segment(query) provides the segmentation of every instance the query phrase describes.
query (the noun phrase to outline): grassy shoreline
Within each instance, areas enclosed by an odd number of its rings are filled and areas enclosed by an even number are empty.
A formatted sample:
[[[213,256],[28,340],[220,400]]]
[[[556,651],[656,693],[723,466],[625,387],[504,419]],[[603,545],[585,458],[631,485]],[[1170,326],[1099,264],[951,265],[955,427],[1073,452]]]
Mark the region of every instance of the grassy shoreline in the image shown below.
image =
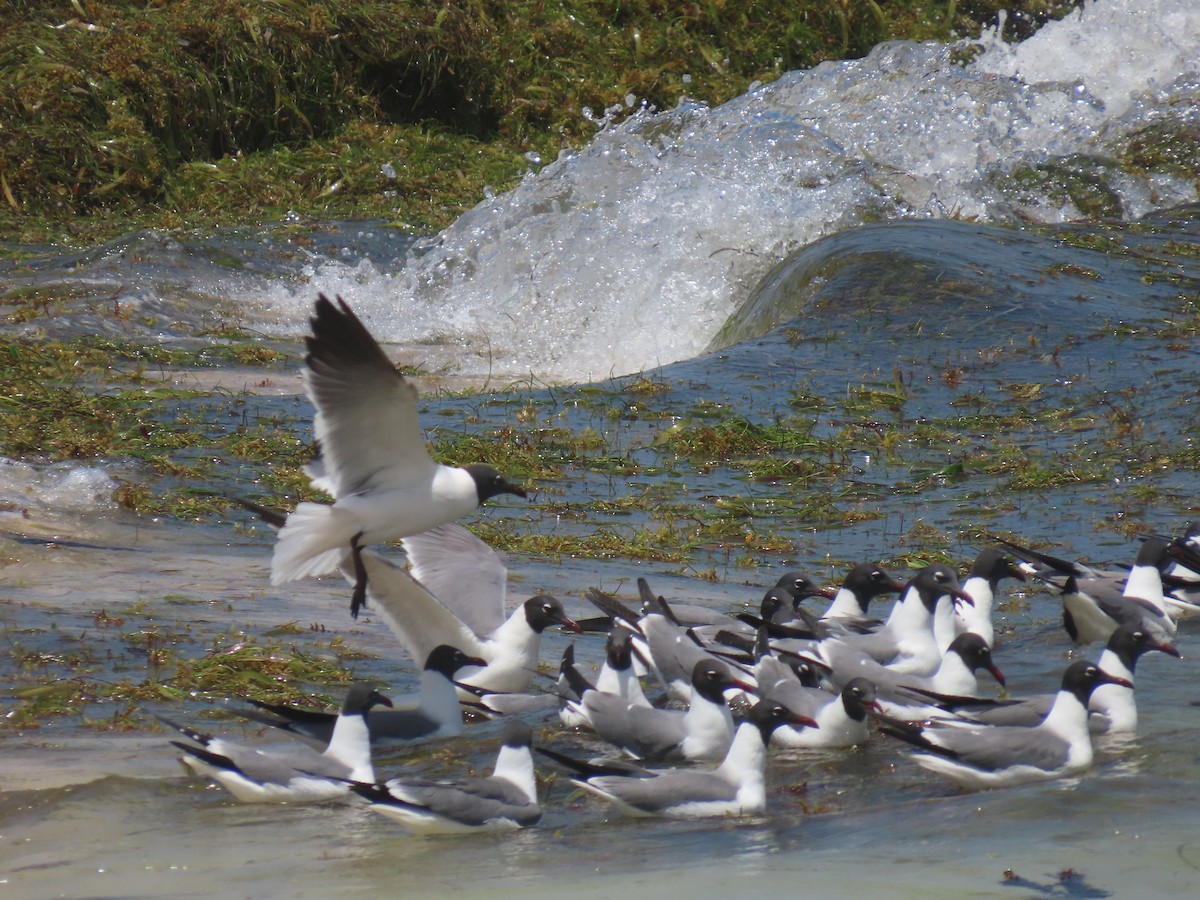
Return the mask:
[[[666,109],[685,96],[715,105],[738,95],[751,84],[826,60],[861,56],[881,40],[977,36],[1007,4],[992,0],[892,0],[669,4],[655,0],[491,3],[372,0],[195,0],[167,3],[150,0],[57,0],[47,3],[15,3],[0,31],[0,75],[10,87],[0,99],[0,242],[90,244],[138,229],[265,223],[290,217],[378,217],[417,231],[442,228],[492,189],[504,190],[536,164],[587,142],[602,111],[644,103]],[[1006,22],[1006,35],[1017,37],[1074,8],[1082,0],[1027,0]]]

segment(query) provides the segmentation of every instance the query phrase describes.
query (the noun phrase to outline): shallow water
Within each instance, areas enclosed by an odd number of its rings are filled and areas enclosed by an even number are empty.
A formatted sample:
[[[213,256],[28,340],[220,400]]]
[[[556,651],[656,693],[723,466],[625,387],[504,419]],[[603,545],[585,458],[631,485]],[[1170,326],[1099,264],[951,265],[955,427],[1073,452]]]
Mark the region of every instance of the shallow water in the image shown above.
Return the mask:
[[[409,259],[410,242],[373,223],[337,223],[251,235],[141,236],[78,254],[51,248],[0,273],[13,286],[69,287],[54,313],[3,329],[62,337],[91,333],[195,345],[224,322],[257,329],[294,356],[314,292],[342,291],[409,357],[480,380],[535,373],[515,396],[427,397],[421,413],[430,428],[496,428],[527,403],[572,432],[593,428],[634,460],[673,425],[740,415],[760,424],[805,414],[816,437],[857,433],[850,471],[835,478],[755,477],[716,461],[624,477],[618,468],[570,468],[565,483],[544,485],[556,506],[491,505],[477,520],[509,519],[520,529],[590,534],[652,524],[686,531],[668,507],[675,500],[743,526],[737,540],[700,544],[682,566],[626,560],[512,559],[514,597],[544,589],[563,598],[571,615],[590,615],[582,594],[593,585],[629,595],[639,574],[661,593],[728,608],[751,604],[792,562],[832,582],[850,561],[898,557],[934,536],[965,566],[990,530],[1051,542],[1061,556],[1129,562],[1139,528],[1173,532],[1197,514],[1195,318],[1200,296],[1196,209],[1194,184],[1166,175],[1149,184],[1115,179],[1121,215],[1151,223],[1016,231],[1014,221],[1067,222],[1080,215],[1053,185],[1017,197],[995,186],[1017,161],[1103,150],[1112,137],[1156,116],[1195,110],[1193,8],[1166,1],[1103,4],[1022,48],[993,48],[971,69],[951,66],[946,47],[883,48],[869,60],[795,75],[713,111],[686,108],[605,128],[593,146],[477,209]],[[623,821],[559,783],[547,784],[545,821],[525,834],[443,840],[414,838],[357,806],[250,808],[184,775],[145,712],[161,712],[223,733],[241,728],[200,700],[145,702],[130,722],[119,704],[99,703],[24,731],[0,728],[0,883],[20,896],[528,895],[659,896],[665,891],[772,893],[1094,897],[1190,893],[1200,861],[1195,825],[1197,625],[1186,622],[1178,641],[1184,660],[1147,656],[1138,669],[1142,730],[1134,741],[1101,743],[1095,770],[1077,781],[966,795],[917,767],[883,738],[850,754],[773,755],[769,812],[761,821],[677,823]],[[9,718],[22,702],[12,661],[40,652],[44,671],[82,669],[85,680],[153,679],[148,634],[196,657],[298,624],[288,642],[306,653],[329,654],[333,635],[370,654],[354,670],[402,694],[414,678],[379,621],[348,619],[344,585],[310,581],[269,588],[270,535],[239,516],[199,523],[132,518],[110,499],[118,477],[147,478],[130,459],[84,465],[5,462],[0,472],[0,621],[7,643],[0,695]],[[1054,598],[1009,587],[998,660],[1014,693],[1051,690],[1070,654]],[[209,389],[231,422],[286,411],[307,415],[295,373],[214,369],[147,373],[166,383]],[[615,417],[584,388],[542,388],[540,377],[642,371],[671,388],[657,398],[623,392],[629,378],[602,381],[625,405]],[[490,764],[496,726],[474,725],[449,758],[384,757],[381,774],[403,764],[433,771]],[[1077,467],[1038,487],[1013,488],[1018,471],[989,471],[979,461],[1000,445],[1021,447],[1030,469],[1067,460]],[[661,495],[664,507],[646,514],[588,509],[586,502]],[[255,471],[230,463],[211,487],[252,492]],[[961,416],[958,442],[922,436],[916,424]],[[788,555],[753,548],[753,531],[772,533],[793,548]],[[865,388],[891,392],[890,403],[860,410],[851,401]],[[886,139],[904,114],[928,126],[891,145]],[[542,657],[556,661],[569,638],[549,633]],[[1098,428],[1068,414],[1100,408],[1109,418]],[[581,659],[599,660],[600,641],[577,640]],[[1116,63],[1087,49],[1121,40]],[[901,446],[883,447],[889,432],[915,435]],[[550,725],[538,739],[572,745]],[[478,338],[502,319],[489,349]]]
[[[446,840],[414,838],[357,806],[251,809],[181,774],[162,732],[105,733],[62,718],[23,733],[0,733],[6,760],[0,810],[0,876],[27,896],[263,896],[374,895],[397,887],[422,896],[557,896],[567,878],[582,896],[659,895],[665,889],[775,892],[802,888],[824,897],[882,890],[979,896],[1117,896],[1185,891],[1194,880],[1200,847],[1188,837],[1194,816],[1191,787],[1199,782],[1194,661],[1200,642],[1190,622],[1178,639],[1183,661],[1152,654],[1138,668],[1142,729],[1136,740],[1100,744],[1096,770],[1076,781],[965,795],[907,760],[898,746],[881,738],[852,753],[773,755],[769,815],[746,822],[654,823],[621,820],[558,782],[546,786],[544,822],[526,834]],[[833,240],[843,268],[763,335],[652,374],[673,387],[661,400],[685,415],[700,399],[768,421],[786,412],[798,386],[819,397],[911,367],[901,410],[882,413],[878,425],[946,416],[965,395],[989,394],[1006,410],[1005,385],[1038,381],[1047,393],[1017,403],[1034,411],[1113,397],[1145,421],[1137,440],[1165,453],[1187,443],[1196,430],[1192,404],[1179,402],[1180,387],[1194,384],[1195,337],[1168,351],[1154,330],[1105,324],[1118,311],[1124,323],[1161,318],[1172,306],[1155,279],[1124,306],[1097,293],[1072,320],[1079,342],[1065,342],[1051,361],[1050,336],[1079,291],[1071,276],[1041,284],[1047,252],[1085,260],[1053,241],[1000,234],[980,252],[981,230],[928,224],[949,267],[978,256],[1038,294],[1005,297],[987,265],[953,279],[960,293],[889,305],[872,291],[882,269],[844,249],[862,239],[893,261],[913,256],[913,236],[901,225]],[[356,675],[384,680],[399,694],[413,679],[380,622],[347,619],[343,585],[309,581],[279,589],[268,587],[270,535],[237,519],[190,525],[130,518],[106,500],[103,468],[10,466],[5,529],[32,537],[6,540],[1,619],[12,641],[58,654],[81,653],[92,677],[140,677],[150,666],[135,635],[157,628],[189,656],[294,622],[314,630],[290,640],[309,653],[334,633],[377,657],[355,663]],[[723,498],[754,503],[756,528],[775,528],[794,540],[799,564],[832,580],[845,560],[895,555],[915,522],[954,537],[953,552],[966,564],[975,545],[965,532],[985,526],[1052,541],[1067,555],[1126,561],[1134,545],[1124,532],[1101,526],[1114,515],[1170,531],[1192,512],[1198,479],[1194,471],[1169,467],[1121,480],[1059,483],[1016,495],[999,479],[968,471],[939,478],[937,451],[917,445],[876,460],[865,452],[828,502],[882,513],[880,518],[834,528],[795,517],[796,488],[790,481],[754,481],[733,469],[628,480],[582,470],[561,488],[565,502],[658,488],[719,510]],[[514,595],[546,589],[564,599],[572,616],[590,614],[580,595],[591,585],[628,592],[639,574],[664,594],[728,608],[751,603],[788,563],[777,557],[749,569],[732,562],[729,547],[703,546],[688,567],[626,561],[513,559]],[[1014,693],[1052,689],[1070,652],[1052,596],[1008,593],[1020,600],[997,617],[1008,638],[996,655]],[[603,422],[560,390],[534,392],[572,428],[619,428],[631,449],[659,420]],[[598,516],[579,518],[512,505],[491,509],[479,518],[511,517],[536,530],[621,527]],[[1016,437],[1035,455],[1064,452],[1082,439],[1074,429],[1049,429],[1033,418]],[[496,727],[477,724],[454,746],[458,765],[489,766]],[[206,719],[208,705],[141,704],[223,733],[241,728],[229,719]],[[230,398],[264,407],[293,403],[294,380],[266,394]],[[381,774],[403,764],[444,772],[445,761],[404,755],[379,761]],[[510,402],[472,406],[483,427],[509,416]],[[815,431],[835,431],[850,414],[835,408],[813,414]],[[1116,273],[1131,260],[1113,259],[1104,289],[1141,283]],[[122,711],[99,703],[83,711],[97,726]],[[549,633],[542,657],[556,660],[569,638]],[[575,742],[549,723],[538,739],[568,747]],[[960,364],[965,371],[956,383],[922,373]],[[580,658],[598,661],[600,640],[578,639]],[[763,286],[786,309],[786,278]],[[427,418],[458,400],[430,398]],[[716,583],[693,577],[707,569],[719,573]],[[1030,332],[1046,337],[1041,348],[1029,347]],[[797,346],[788,329],[810,333]]]
[[[980,896],[1129,896],[1186,892],[1195,880],[1200,848],[1192,833],[1200,724],[1194,715],[1195,664],[1200,638],[1188,622],[1178,640],[1183,661],[1153,654],[1141,660],[1138,675],[1142,730],[1132,741],[1100,741],[1096,769],[1079,780],[967,795],[910,763],[897,746],[880,737],[852,753],[774,753],[770,762],[772,791],[768,816],[744,822],[669,823],[623,820],[558,781],[545,788],[543,824],[522,834],[441,839],[415,838],[358,806],[258,807],[235,804],[224,793],[183,775],[160,733],[106,734],[86,731],[63,719],[23,734],[4,733],[5,791],[0,797],[0,878],[20,896],[370,896],[396,889],[422,896],[554,896],[568,883],[584,897],[659,895],[666,888],[763,894],[800,888],[820,896],[856,896],[875,890]],[[155,623],[218,621],[258,629],[281,618],[321,621],[384,658],[363,662],[364,674],[390,678],[397,693],[411,676],[395,662],[386,629],[368,618],[347,629],[343,589],[309,582],[283,593],[266,588],[268,539],[222,542],[221,529],[112,527],[104,537],[133,544],[126,556],[148,553],[162,570],[149,572],[102,549],[24,547],[25,561],[6,569],[5,624],[51,614],[62,632],[85,631],[97,605],[113,608],[135,584],[139,597],[201,597],[203,604],[155,603]],[[1006,618],[1014,633],[996,654],[1014,692],[1041,690],[1054,682],[1069,653],[1052,598],[1041,594]],[[573,565],[564,570],[523,560],[519,569],[540,584],[583,585],[636,570],[628,563]],[[456,764],[489,765],[497,727],[474,725],[455,747]],[[745,586],[704,585],[708,601],[724,606],[746,597]],[[651,570],[641,569],[668,595],[693,583]],[[202,727],[237,732],[234,722],[197,719],[201,705],[181,711]],[[574,742],[552,724],[539,730],[539,740],[567,747]],[[122,641],[98,630],[78,636],[99,650]],[[568,638],[548,634],[546,659],[560,654]],[[600,641],[577,640],[582,656],[595,660]],[[572,612],[584,609],[565,587]],[[179,718],[178,704],[157,706]]]

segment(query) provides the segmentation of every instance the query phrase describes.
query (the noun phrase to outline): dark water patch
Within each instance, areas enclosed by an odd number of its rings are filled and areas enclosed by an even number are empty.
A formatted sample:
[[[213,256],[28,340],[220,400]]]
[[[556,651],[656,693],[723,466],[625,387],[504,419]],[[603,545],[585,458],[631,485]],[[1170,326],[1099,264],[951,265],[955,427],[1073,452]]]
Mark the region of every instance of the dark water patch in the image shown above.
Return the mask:
[[[985,334],[1008,331],[1082,338],[1106,322],[1131,328],[1161,326],[1161,315],[1181,315],[1180,294],[1194,298],[1200,289],[1200,263],[1194,249],[1200,226],[1195,206],[1159,213],[1137,225],[1077,226],[1020,230],[946,220],[901,222],[857,228],[831,235],[792,254],[764,278],[708,346],[711,352],[760,336],[790,320],[801,337],[812,340],[851,321],[883,313],[896,318],[895,330],[925,327],[924,336],[944,334],[975,345]]]

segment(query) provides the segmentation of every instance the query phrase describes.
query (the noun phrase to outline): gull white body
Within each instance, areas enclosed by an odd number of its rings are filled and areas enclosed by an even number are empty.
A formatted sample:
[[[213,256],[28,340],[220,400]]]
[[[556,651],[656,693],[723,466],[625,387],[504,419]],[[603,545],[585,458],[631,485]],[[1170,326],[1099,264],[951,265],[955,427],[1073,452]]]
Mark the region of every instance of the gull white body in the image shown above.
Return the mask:
[[[360,558],[367,574],[368,605],[387,624],[403,647],[416,659],[423,659],[438,644],[448,644],[487,661],[484,667],[464,667],[456,680],[492,693],[518,693],[528,691],[539,663],[542,629],[555,622],[577,630],[578,626],[564,615],[559,602],[542,594],[505,614],[506,574],[505,559],[460,525],[451,522],[403,541],[413,565],[412,573],[372,551],[363,551]],[[351,560],[343,561],[343,572],[350,583],[356,579]],[[460,698],[470,700],[475,695],[460,689]]]
[[[177,742],[171,742],[184,752],[180,760],[196,773],[215,780],[242,802],[280,802],[303,803],[344,797],[348,789],[346,780],[369,781],[374,779],[366,711],[377,702],[390,702],[364,684],[351,687],[327,747],[323,752],[299,742],[292,746],[262,749],[207,735],[162,719],[201,746],[193,747]]]
[[[322,457],[308,469],[314,484],[334,496],[332,505],[303,502],[290,514],[279,532],[272,561],[271,582],[276,585],[300,578],[337,571],[347,549],[413,535],[469,514],[491,497],[501,493],[525,494],[488,466],[455,467],[436,463],[429,455],[417,418],[417,388],[398,372],[360,320],[339,297],[336,305],[322,294],[316,302],[303,373],[306,391],[315,408],[314,432]],[[357,583],[352,611],[356,616],[363,586]]]
[[[411,778],[395,778],[382,785],[355,785],[355,792],[369,800],[372,811],[399,822],[411,831],[429,834],[458,834],[483,831],[507,831],[535,824],[543,814],[538,804],[535,773],[530,748],[531,734],[528,725],[518,720],[511,720],[505,730],[493,774],[485,778],[466,778],[434,782]]]

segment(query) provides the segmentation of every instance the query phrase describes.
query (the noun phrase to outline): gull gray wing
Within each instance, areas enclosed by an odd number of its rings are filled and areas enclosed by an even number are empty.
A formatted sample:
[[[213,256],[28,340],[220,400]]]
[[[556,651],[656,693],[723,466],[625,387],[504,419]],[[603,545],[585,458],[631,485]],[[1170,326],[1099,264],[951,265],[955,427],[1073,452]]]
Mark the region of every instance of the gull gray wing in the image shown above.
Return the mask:
[[[732,803],[737,799],[738,786],[711,772],[671,770],[652,778],[633,778],[617,776],[600,776],[590,779],[587,784],[640,810],[651,813],[662,813],[684,805],[702,803]]]
[[[1038,725],[1044,720],[1054,702],[1055,695],[1047,694],[1018,700],[998,701],[992,704],[958,710],[956,714],[965,719],[993,725],[1031,727]]]
[[[595,732],[604,740],[641,758],[659,759],[671,754],[687,736],[683,712],[676,710],[662,710],[630,704],[617,696],[590,692],[583,702]]]
[[[472,656],[483,656],[483,645],[476,635],[432,594],[401,567],[370,550],[363,550],[361,558],[368,575],[367,593],[376,614],[384,620],[401,644],[418,663],[426,659],[433,649],[442,644],[457,648]],[[348,554],[341,567],[343,574],[352,585],[356,580],[353,562]]]
[[[339,297],[336,306],[322,294],[316,304],[303,377],[306,389],[316,409],[314,432],[321,449],[324,479],[339,498],[373,487],[386,487],[431,477],[436,465],[427,450],[417,416],[417,388],[398,372],[357,316]]]
[[[505,622],[506,581],[507,577],[506,559],[459,523],[447,523],[424,532],[404,538],[402,544],[409,557],[412,576],[457,617],[483,639]]]
[[[480,827],[499,820],[509,820],[521,826],[533,825],[540,820],[543,810],[535,803],[531,803],[518,788],[500,779],[470,779],[448,783],[442,783],[414,780],[398,779],[387,783],[385,787],[390,797],[377,793],[371,797],[376,803],[402,805],[407,804],[463,825]]]
[[[482,812],[485,805],[491,804],[497,807],[527,807],[532,805],[521,789],[504,778],[464,778],[449,782],[435,782],[412,779],[398,779],[388,782],[386,786],[394,796],[428,807],[436,812],[450,815],[452,811],[464,814],[475,808]],[[460,821],[465,821],[458,815],[454,815]],[[487,817],[495,816],[493,811]]]
[[[294,748],[282,748],[265,750],[229,744],[223,741],[216,741],[208,748],[224,756],[249,779],[262,784],[286,784],[294,779],[310,775],[334,778],[345,778],[351,774],[350,767],[299,742]]]
[[[1056,770],[1067,763],[1069,747],[1067,743],[1053,734],[1037,728],[987,726],[975,729],[940,728],[935,724],[924,732],[931,742],[947,750],[960,762],[987,771],[995,771],[1018,765],[1034,766],[1049,771]]]

